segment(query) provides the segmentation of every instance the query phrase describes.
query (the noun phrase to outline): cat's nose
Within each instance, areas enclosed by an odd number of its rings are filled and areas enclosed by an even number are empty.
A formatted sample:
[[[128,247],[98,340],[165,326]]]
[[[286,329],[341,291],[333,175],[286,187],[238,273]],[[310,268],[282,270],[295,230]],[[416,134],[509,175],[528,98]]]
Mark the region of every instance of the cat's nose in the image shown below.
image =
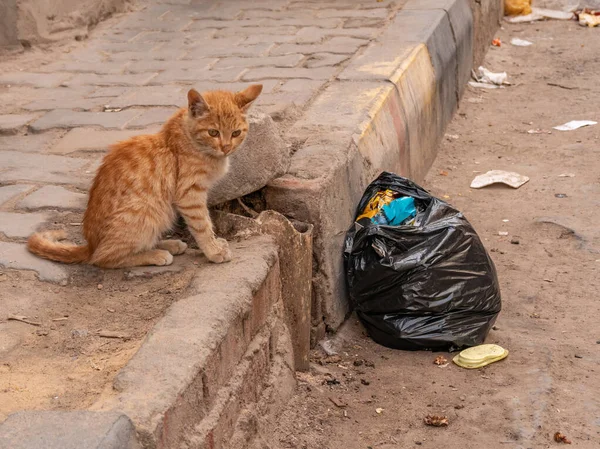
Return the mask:
[[[227,144],[222,146],[222,151],[224,154],[228,154],[232,150],[232,146],[231,144]]]

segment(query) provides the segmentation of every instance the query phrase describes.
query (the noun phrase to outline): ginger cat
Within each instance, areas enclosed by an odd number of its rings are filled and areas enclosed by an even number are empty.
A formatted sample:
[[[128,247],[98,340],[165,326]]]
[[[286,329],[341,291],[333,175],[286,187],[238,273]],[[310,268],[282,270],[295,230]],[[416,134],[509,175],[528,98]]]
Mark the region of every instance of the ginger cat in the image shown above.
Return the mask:
[[[182,215],[199,247],[211,262],[220,263],[232,260],[227,241],[215,236],[207,205],[207,190],[228,171],[228,158],[243,142],[248,132],[248,125],[245,114],[262,90],[262,85],[252,85],[240,92],[214,91],[199,94],[194,88],[188,92],[188,108],[182,108],[169,119],[158,134],[138,136],[113,145],[95,176],[83,222],[83,232],[88,244],[80,246],[59,242],[67,237],[65,231],[50,231],[32,234],[27,242],[29,251],[40,257],[65,263],[85,263],[108,268],[171,264],[175,255],[182,254],[188,246],[180,240],[161,240],[161,236],[173,225],[177,212]]]

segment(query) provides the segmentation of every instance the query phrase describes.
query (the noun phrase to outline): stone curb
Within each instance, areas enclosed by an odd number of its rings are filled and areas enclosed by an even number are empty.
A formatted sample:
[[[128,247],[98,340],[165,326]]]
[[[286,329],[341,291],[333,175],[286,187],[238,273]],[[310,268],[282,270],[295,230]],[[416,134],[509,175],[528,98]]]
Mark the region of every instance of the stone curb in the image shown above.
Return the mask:
[[[456,110],[471,70],[473,58],[473,17],[468,0],[410,0],[378,39],[367,46],[316,99],[291,131],[292,136],[306,144],[293,155],[288,174],[270,183],[266,190],[267,206],[293,218],[315,225],[314,249],[317,266],[313,283],[312,342],[323,337],[326,326],[335,329],[343,322],[349,310],[346,293],[342,251],[345,232],[352,221],[356,206],[365,187],[383,170],[392,171],[421,182],[435,158],[437,147],[452,116]]]

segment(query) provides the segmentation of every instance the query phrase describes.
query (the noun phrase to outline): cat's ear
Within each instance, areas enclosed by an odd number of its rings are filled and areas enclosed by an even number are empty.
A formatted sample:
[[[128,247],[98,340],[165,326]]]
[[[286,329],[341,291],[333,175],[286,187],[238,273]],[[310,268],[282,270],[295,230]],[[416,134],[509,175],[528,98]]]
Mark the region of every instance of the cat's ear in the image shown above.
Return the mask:
[[[189,111],[191,116],[195,118],[201,117],[209,112],[209,108],[206,102],[200,93],[198,93],[195,89],[191,89],[188,93],[188,105]]]
[[[256,84],[250,86],[244,90],[239,92],[235,94],[235,99],[242,112],[247,112],[250,107],[254,101],[259,96],[262,91],[263,87],[261,84]]]

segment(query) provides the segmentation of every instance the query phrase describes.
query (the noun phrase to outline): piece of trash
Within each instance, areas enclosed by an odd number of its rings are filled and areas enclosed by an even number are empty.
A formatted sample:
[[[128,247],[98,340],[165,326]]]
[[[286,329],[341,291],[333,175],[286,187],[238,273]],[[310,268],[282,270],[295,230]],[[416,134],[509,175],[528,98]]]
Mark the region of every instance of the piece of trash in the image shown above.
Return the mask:
[[[8,315],[7,320],[11,320],[16,321],[23,322],[23,323],[35,326],[41,326],[41,323],[33,321],[28,319],[27,316],[17,315]]]
[[[371,385],[370,384],[370,382],[364,379],[361,379],[361,384],[367,386]]]
[[[122,108],[114,108],[109,105],[104,105],[104,112],[118,112],[122,111]]]
[[[508,16],[512,16],[525,15],[531,14],[532,10],[531,5],[531,0],[504,0],[504,14]]]
[[[102,330],[98,332],[98,336],[101,337],[105,338],[124,339],[128,339],[129,337],[128,335],[121,332],[115,331],[106,331]]]
[[[509,219],[503,219],[502,221],[506,223],[510,221]]]
[[[498,38],[494,38],[492,42],[492,46],[501,47],[502,44],[500,39]]]
[[[578,21],[579,25],[584,26],[591,27],[595,27],[600,25],[600,11],[593,11],[587,8],[580,11],[575,12],[575,15]]]
[[[514,172],[510,172],[499,170],[491,170],[484,174],[478,176],[474,178],[470,186],[472,188],[478,189],[497,183],[502,183],[516,189],[520,187],[529,181],[529,177]]]
[[[415,224],[413,219],[416,215],[416,211],[414,199],[408,196],[401,196],[387,188],[385,191],[377,193],[364,208],[362,214],[357,217],[356,222],[366,225],[370,222],[374,224],[394,226],[409,225]]]
[[[507,357],[510,352],[498,345],[492,344],[482,344],[484,345],[475,346],[464,350],[453,358],[453,362],[457,365],[467,369],[474,369],[482,367],[501,360]]]
[[[511,45],[523,47],[529,46],[533,45],[533,43],[529,41],[517,38],[514,38],[510,40]]]
[[[558,443],[571,444],[573,444],[572,443],[565,435],[560,432],[556,432],[554,435],[554,441]]]
[[[477,71],[478,72],[473,71],[472,75],[475,80],[480,83],[489,84],[500,86],[506,84],[508,85],[507,78],[508,77],[506,72],[492,72],[485,68],[480,66]]]
[[[554,280],[546,278],[542,280],[546,281],[544,282],[553,283],[554,281]]]
[[[357,215],[361,215],[370,202],[388,189],[400,196],[413,198],[418,226],[378,226],[371,223],[354,223],[346,234],[344,252],[348,293],[359,318],[372,338],[381,345],[397,349],[428,349],[437,351],[456,350],[483,343],[501,308],[501,303],[496,271],[481,240],[460,212],[407,178],[385,172],[368,186],[357,207]],[[456,270],[463,270],[465,266],[477,266],[477,270],[457,283],[454,277]],[[414,264],[415,250],[420,260],[427,263],[427,271]],[[440,285],[449,285],[440,298]],[[431,233],[435,233],[438,244],[432,244]],[[394,257],[393,269],[389,264],[390,254]],[[391,268],[394,276],[388,275]],[[440,260],[439,254],[445,254]]]
[[[337,407],[339,408],[343,408],[347,407],[348,404],[339,399],[333,397],[329,397],[330,401]]]
[[[444,170],[440,170],[439,174],[442,176],[448,176],[449,172],[448,174],[448,171]]]
[[[578,129],[582,127],[591,126],[595,125],[598,123],[596,121],[586,120],[573,120],[562,125],[552,128],[561,131],[569,131]]]
[[[511,23],[518,23],[531,22],[545,19],[566,20],[571,20],[575,15],[571,12],[566,12],[560,11],[541,8],[532,7],[530,14],[516,16],[514,17],[505,17],[504,20]]]
[[[562,193],[558,193],[554,195],[556,196],[554,197],[559,198],[567,198],[567,194]]]
[[[334,340],[325,340],[320,343],[320,345],[324,351],[328,356],[333,356],[339,354],[338,349],[340,348],[337,348],[334,342]]]
[[[102,290],[103,289],[103,285],[102,284],[98,284],[97,287],[98,290]]]
[[[500,236],[508,236],[509,234],[508,232],[504,231],[499,231],[498,234]]]
[[[429,426],[438,427],[447,427],[449,424],[448,418],[445,416],[431,415],[427,415],[424,419],[424,423]]]
[[[450,140],[455,140],[459,139],[459,135],[447,134],[445,134],[445,137]]]
[[[575,353],[574,357],[579,359],[583,359],[583,356],[576,354]]]
[[[565,173],[558,175],[558,177],[565,178],[571,178],[575,177],[575,174],[571,173]]]
[[[448,361],[444,356],[440,355],[441,356],[436,357],[433,363],[438,366],[446,364]]]
[[[468,84],[472,87],[488,89],[495,89],[502,88],[505,86],[499,86],[491,84],[486,83],[482,83],[473,81],[469,81]]]
[[[115,309],[109,308],[107,308],[107,311],[111,313],[115,313]]]
[[[325,379],[325,384],[330,385],[340,385],[340,381],[335,378]]]
[[[519,245],[520,243],[521,242],[517,239],[511,239],[510,243],[515,245]]]
[[[528,134],[552,134],[552,132],[547,130],[539,129],[532,129],[527,131]]]
[[[62,317],[53,319],[51,320],[55,322],[61,321],[65,321],[68,320],[68,317]]]
[[[376,408],[376,410],[375,410],[377,414],[382,414],[384,410],[383,408]]]

